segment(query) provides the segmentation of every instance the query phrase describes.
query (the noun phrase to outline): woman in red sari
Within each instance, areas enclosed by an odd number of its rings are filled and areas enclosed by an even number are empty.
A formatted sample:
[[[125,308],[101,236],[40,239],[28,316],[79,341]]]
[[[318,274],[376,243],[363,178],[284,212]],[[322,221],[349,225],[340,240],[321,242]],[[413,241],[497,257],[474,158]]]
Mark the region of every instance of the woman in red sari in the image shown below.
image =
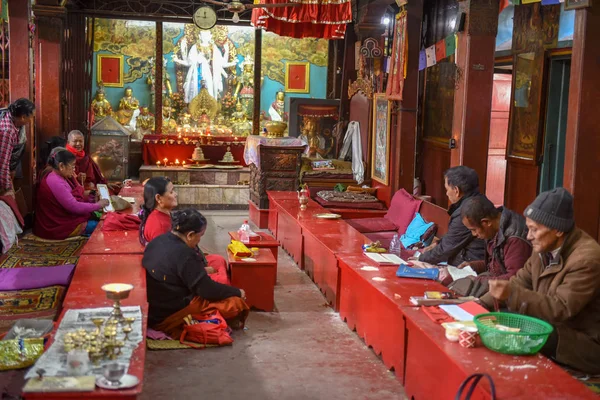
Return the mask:
[[[167,177],[153,177],[147,181],[144,187],[144,203],[142,206],[142,210],[140,230],[140,242],[145,246],[156,237],[171,231],[172,224],[171,217],[172,210],[177,206],[177,194],[174,190],[174,186]],[[200,256],[205,259],[207,265],[206,270],[210,278],[217,282],[224,284],[231,284],[227,272],[227,263],[223,256],[217,255],[205,255],[200,252]]]
[[[75,156],[64,148],[56,148],[51,153],[47,163],[48,167],[42,174],[37,193],[35,221],[33,232],[36,236],[46,239],[55,240],[61,240],[74,236],[91,234],[99,221],[91,219],[92,212],[101,210],[109,204],[108,200],[103,199],[96,202],[94,198],[85,198],[83,188],[72,181],[75,165]]]

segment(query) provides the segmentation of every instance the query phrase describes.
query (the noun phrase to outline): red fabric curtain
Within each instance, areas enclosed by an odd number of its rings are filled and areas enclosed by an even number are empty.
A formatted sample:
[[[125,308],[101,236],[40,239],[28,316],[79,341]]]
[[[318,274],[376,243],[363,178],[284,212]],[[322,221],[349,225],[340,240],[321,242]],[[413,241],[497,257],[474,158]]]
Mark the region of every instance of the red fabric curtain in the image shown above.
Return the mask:
[[[304,38],[308,37],[330,39],[340,39],[344,37],[347,23],[352,22],[351,0],[303,0],[298,2],[301,6],[274,8],[254,8],[252,15],[252,23],[255,27],[264,29],[282,36],[298,38]],[[272,4],[279,3],[286,0],[262,0],[261,4]]]

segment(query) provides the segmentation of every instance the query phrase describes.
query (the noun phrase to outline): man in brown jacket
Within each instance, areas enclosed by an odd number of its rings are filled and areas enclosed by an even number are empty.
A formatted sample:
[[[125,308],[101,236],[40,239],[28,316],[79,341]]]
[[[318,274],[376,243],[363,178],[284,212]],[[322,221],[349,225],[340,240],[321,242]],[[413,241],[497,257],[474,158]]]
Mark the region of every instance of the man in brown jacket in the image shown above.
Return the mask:
[[[544,354],[563,364],[589,374],[600,374],[600,245],[590,236],[574,226],[573,211],[573,200],[571,194],[562,187],[540,194],[524,212],[529,230],[528,237],[533,247],[533,253],[519,272],[509,280],[494,280],[489,282],[490,292],[481,299],[489,308],[493,303],[493,298],[505,302],[510,310],[545,320],[554,326],[555,330],[542,350]]]

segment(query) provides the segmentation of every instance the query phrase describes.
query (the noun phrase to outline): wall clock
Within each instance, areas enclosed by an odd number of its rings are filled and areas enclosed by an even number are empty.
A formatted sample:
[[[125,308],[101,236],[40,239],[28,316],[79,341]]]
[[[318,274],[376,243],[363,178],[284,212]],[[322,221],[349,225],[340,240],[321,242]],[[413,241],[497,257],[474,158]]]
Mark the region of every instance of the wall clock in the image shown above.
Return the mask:
[[[194,24],[199,28],[204,30],[208,30],[212,28],[216,25],[217,21],[217,16],[215,11],[211,7],[207,6],[200,7],[194,12],[193,19]]]

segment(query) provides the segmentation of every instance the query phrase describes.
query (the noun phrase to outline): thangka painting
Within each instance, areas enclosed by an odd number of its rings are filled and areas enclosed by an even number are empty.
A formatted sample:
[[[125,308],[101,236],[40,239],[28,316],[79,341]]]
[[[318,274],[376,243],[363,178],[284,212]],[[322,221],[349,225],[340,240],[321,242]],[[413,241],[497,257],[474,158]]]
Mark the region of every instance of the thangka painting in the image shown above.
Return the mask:
[[[390,141],[390,105],[384,93],[379,93],[374,96],[372,140],[373,146],[371,169],[371,178],[385,185],[389,184],[389,163]]]
[[[540,128],[541,106],[540,107],[543,82],[544,58],[543,49],[536,53],[532,52],[519,54],[515,56],[513,79],[513,89],[511,106],[508,155],[533,160],[535,158]]]
[[[422,120],[423,134],[425,138],[446,143],[451,139],[454,108],[454,99],[457,70],[456,65],[452,59],[452,62],[441,62],[425,70],[425,79],[424,108]]]

